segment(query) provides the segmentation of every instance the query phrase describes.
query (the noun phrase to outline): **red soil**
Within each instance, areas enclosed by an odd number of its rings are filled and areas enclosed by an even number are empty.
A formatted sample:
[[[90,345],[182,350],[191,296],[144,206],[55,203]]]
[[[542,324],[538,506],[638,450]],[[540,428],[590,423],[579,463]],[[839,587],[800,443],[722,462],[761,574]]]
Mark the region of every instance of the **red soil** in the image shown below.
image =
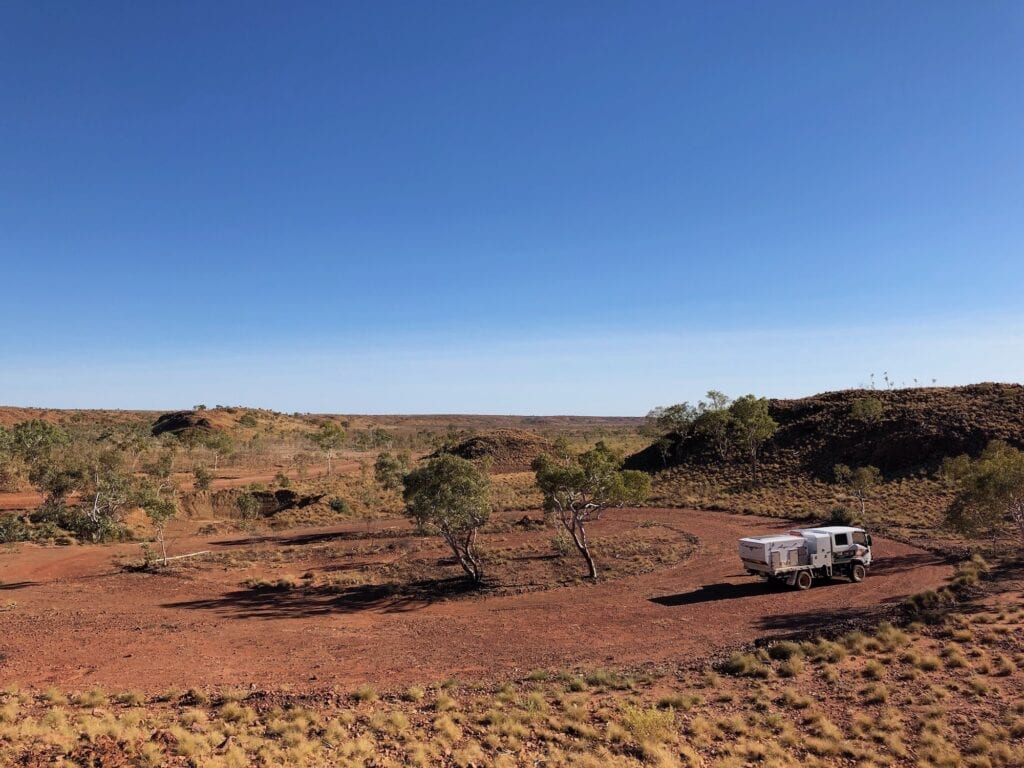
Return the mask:
[[[174,688],[245,685],[307,689],[370,683],[383,689],[456,677],[466,680],[512,678],[536,668],[603,667],[656,662],[684,662],[770,634],[784,633],[815,624],[830,612],[846,619],[869,607],[942,584],[952,569],[927,552],[876,536],[877,566],[861,585],[838,581],[803,592],[772,589],[741,573],[734,545],[739,536],[786,528],[779,520],[696,511],[642,509],[611,513],[595,527],[594,536],[613,535],[640,520],[659,520],[697,535],[702,543],[691,560],[658,571],[591,586],[567,587],[512,596],[404,602],[383,597],[356,605],[323,597],[305,599],[300,592],[254,593],[238,585],[248,574],[216,564],[160,575],[120,572],[111,561],[115,556],[139,558],[138,544],[44,549],[28,545],[0,553],[0,683],[159,692]],[[235,536],[179,539],[173,543],[176,552],[210,549],[227,552],[249,545]],[[317,540],[367,530],[366,522],[306,532]],[[298,532],[275,535],[267,548],[294,546]],[[379,528],[400,528],[405,524],[394,520],[374,524]],[[301,573],[303,562],[289,562],[292,573]]]

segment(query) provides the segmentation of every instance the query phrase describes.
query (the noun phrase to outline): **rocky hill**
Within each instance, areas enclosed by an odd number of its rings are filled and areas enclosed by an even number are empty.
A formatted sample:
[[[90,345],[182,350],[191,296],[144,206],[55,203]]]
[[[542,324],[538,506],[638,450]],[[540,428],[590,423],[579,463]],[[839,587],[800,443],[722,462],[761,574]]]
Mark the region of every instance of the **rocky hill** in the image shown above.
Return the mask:
[[[847,390],[798,399],[770,401],[770,414],[780,424],[777,432],[764,448],[764,463],[830,480],[836,463],[876,466],[889,478],[934,472],[945,457],[965,453],[976,456],[990,440],[1001,439],[1024,449],[1024,385],[985,383],[961,387],[882,390]],[[692,434],[667,436],[668,446],[653,445],[628,458],[626,466],[653,471],[681,465],[709,465],[721,462],[702,437]],[[744,457],[735,452],[728,463],[743,463]]]
[[[178,434],[186,430],[195,429],[209,431],[214,428],[209,418],[200,415],[195,411],[178,411],[163,414],[156,419],[151,430],[154,437],[165,433]]]
[[[448,448],[444,448],[434,453],[435,457],[445,452],[467,459],[475,461],[490,459],[492,472],[500,473],[517,472],[529,470],[531,462],[542,453],[553,449],[553,441],[532,432],[523,430],[501,429],[472,437]]]

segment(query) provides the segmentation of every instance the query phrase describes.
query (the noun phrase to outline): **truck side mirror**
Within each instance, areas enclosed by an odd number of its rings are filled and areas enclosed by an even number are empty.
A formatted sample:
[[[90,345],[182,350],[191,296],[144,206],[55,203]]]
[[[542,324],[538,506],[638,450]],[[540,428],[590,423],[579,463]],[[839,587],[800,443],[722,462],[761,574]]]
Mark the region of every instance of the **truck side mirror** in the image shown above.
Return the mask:
[[[866,542],[869,549],[872,545],[872,538],[870,534],[866,534]]]

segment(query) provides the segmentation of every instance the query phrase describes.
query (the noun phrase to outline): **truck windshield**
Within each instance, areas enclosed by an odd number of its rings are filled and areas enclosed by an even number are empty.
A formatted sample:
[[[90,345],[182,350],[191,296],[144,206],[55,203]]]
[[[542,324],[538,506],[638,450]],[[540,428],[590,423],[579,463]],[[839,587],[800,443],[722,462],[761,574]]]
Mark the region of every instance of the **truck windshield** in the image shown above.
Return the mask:
[[[861,531],[855,531],[853,534],[853,541],[857,544],[865,546],[867,545],[866,534]]]

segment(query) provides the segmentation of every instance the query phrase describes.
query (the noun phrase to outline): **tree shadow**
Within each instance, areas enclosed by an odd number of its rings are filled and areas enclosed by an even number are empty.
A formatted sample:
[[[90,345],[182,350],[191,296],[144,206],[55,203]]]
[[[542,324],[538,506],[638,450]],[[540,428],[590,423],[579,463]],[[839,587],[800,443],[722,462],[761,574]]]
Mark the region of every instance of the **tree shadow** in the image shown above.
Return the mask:
[[[333,573],[353,571],[372,571],[394,565],[394,561],[386,560],[368,559],[360,560],[350,559],[342,562],[319,565],[315,568],[315,571],[325,573]]]
[[[992,567],[989,577],[994,580],[1014,580],[1024,578],[1024,557],[1017,559],[1011,559],[1005,560]]]
[[[382,529],[377,531],[359,531],[315,532],[305,534],[289,535],[265,535],[210,542],[214,546],[222,547],[237,546],[249,546],[257,544],[277,544],[283,546],[298,546],[331,542],[336,541],[356,541],[376,539],[405,538],[412,535],[412,531],[393,529]]]
[[[552,561],[561,559],[561,555],[553,552],[551,553],[535,553],[513,556],[509,558],[510,561],[521,562],[544,561]]]
[[[0,591],[15,590],[38,585],[40,582],[30,581],[22,581],[20,582],[0,583]]]
[[[808,634],[834,637],[859,629],[875,628],[882,619],[893,618],[901,607],[895,602],[884,602],[879,604],[846,609],[809,611],[761,617],[758,622],[759,629],[801,636]]]
[[[360,585],[346,587],[320,586],[288,588],[265,587],[233,591],[216,598],[162,604],[163,608],[180,608],[214,611],[233,618],[254,619],[302,618],[374,610],[385,613],[396,613],[412,611],[426,606],[438,600],[478,592],[478,588],[465,578],[425,580],[399,585],[390,584]]]

